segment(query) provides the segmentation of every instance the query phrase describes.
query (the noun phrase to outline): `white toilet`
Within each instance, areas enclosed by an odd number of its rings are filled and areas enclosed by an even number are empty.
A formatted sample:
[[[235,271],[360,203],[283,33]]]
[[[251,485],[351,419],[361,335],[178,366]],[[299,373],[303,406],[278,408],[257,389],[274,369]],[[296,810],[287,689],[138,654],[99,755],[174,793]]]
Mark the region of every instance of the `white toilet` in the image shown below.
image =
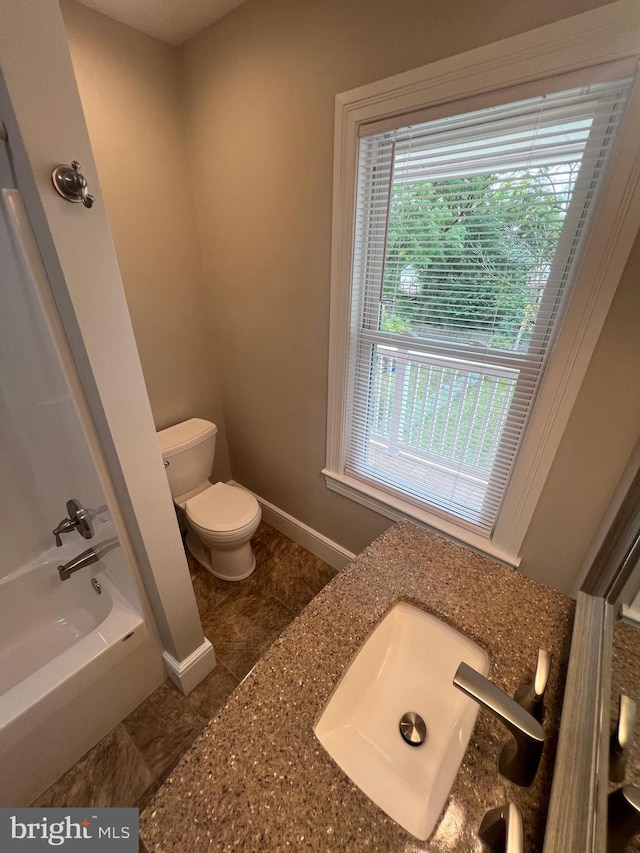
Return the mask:
[[[215,450],[216,425],[203,419],[194,418],[157,432],[174,503],[184,511],[190,529],[186,540],[187,548],[196,560],[215,576],[228,581],[237,581],[247,578],[255,570],[255,558],[251,549],[250,540],[261,521],[261,508],[254,496],[244,489],[220,482],[213,484],[207,479],[211,472]]]

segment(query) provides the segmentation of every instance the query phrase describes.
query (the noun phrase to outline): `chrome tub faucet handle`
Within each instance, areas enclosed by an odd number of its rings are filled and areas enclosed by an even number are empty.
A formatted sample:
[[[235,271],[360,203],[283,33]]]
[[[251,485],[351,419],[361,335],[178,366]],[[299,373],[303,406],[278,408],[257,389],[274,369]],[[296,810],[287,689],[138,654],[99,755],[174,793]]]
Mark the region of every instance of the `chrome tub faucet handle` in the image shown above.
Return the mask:
[[[522,787],[527,787],[532,784],[540,762],[545,741],[545,733],[540,723],[517,702],[494,684],[463,661],[459,666],[453,680],[453,685],[459,689],[496,717],[514,737],[503,746],[498,765],[499,772],[507,779]]]
[[[86,539],[91,539],[94,535],[91,512],[83,508],[77,500],[72,499],[67,502],[66,506],[68,517],[62,520],[52,532],[55,538],[56,546],[61,547],[62,545],[61,534],[77,530],[80,535]]]

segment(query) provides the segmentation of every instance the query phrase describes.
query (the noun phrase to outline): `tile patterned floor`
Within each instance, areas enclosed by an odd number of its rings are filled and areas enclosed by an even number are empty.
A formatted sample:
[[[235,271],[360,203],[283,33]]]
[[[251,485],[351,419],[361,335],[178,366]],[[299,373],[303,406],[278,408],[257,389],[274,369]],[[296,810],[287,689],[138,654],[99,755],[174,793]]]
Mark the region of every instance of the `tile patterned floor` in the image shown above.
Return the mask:
[[[33,803],[37,807],[137,806],[142,809],[211,717],[285,627],[336,573],[334,569],[263,522],[252,541],[257,567],[251,578],[236,584],[215,579],[188,555],[188,562],[205,635],[213,643],[218,663],[210,675],[185,698],[168,679],[98,744]]]

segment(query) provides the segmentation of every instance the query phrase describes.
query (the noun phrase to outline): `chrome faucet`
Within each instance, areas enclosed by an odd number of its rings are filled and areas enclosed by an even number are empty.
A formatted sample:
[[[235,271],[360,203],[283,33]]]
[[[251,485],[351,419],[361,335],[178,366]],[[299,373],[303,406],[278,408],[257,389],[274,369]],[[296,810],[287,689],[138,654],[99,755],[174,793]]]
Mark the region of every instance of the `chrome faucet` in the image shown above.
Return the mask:
[[[543,649],[539,649],[535,673],[529,684],[515,691],[513,698],[541,724],[544,716],[544,699],[549,677],[552,658],[551,654]]]
[[[520,786],[527,787],[532,784],[540,762],[545,740],[545,733],[540,723],[516,701],[463,661],[459,666],[453,680],[453,685],[462,691],[501,721],[513,736],[513,740],[508,741],[503,748],[499,759],[498,770],[504,777]]]
[[[478,832],[479,837],[493,853],[524,853],[524,833],[522,813],[519,807],[513,801],[504,805],[496,807],[490,810],[485,814]]]
[[[62,520],[52,532],[55,538],[56,546],[61,547],[62,545],[61,534],[77,530],[83,538],[88,539],[93,538],[94,532],[90,511],[83,508],[77,500],[71,498],[66,505],[68,517]]]
[[[58,566],[58,572],[62,581],[66,580],[75,572],[98,561],[104,555],[120,544],[118,538],[114,537],[97,544],[83,552],[66,564]]]
[[[618,716],[613,730],[610,737],[609,774],[610,782],[624,782],[627,761],[633,742],[637,708],[635,701],[625,694],[621,694],[619,698],[619,705]]]

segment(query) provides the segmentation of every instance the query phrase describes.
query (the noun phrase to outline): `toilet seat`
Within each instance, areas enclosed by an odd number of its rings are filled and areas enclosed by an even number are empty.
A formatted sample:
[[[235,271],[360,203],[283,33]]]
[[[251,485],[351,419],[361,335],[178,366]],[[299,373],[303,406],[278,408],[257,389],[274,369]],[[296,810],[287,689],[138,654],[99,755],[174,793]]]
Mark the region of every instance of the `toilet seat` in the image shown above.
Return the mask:
[[[185,509],[189,521],[196,527],[221,539],[233,539],[242,535],[245,529],[250,529],[260,514],[260,506],[253,495],[241,488],[220,482],[210,486],[186,502]]]

